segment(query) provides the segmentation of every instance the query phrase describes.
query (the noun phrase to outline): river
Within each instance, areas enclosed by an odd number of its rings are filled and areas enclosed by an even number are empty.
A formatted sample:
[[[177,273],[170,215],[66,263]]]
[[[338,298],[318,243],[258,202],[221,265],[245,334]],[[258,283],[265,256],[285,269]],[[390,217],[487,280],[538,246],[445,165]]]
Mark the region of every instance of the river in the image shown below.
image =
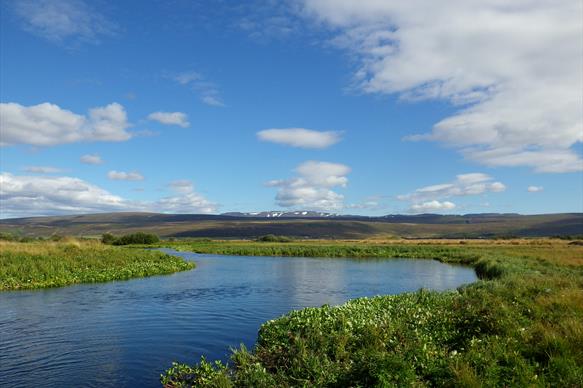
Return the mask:
[[[294,258],[205,255],[164,250],[197,262],[197,269],[170,275],[106,283],[77,285],[63,288],[0,293],[0,386],[37,387],[97,386],[104,387],[159,387],[159,375],[175,361],[194,363],[203,355],[210,359],[228,359],[229,349],[242,343],[249,347],[253,346],[260,324],[295,309],[326,304],[336,305],[357,297],[402,293],[420,289],[445,290],[476,281],[475,272],[470,268],[421,259],[356,259]]]

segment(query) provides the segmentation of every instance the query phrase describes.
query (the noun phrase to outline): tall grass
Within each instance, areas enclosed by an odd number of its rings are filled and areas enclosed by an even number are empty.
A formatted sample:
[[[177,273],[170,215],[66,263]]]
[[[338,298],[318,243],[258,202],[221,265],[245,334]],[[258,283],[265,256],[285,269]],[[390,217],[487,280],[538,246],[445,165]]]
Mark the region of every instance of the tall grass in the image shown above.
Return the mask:
[[[16,242],[0,241],[0,290],[12,290],[56,287],[79,283],[103,282],[113,280],[123,280],[132,278],[171,273],[190,269],[194,267],[194,263],[156,251],[147,251],[139,249],[130,249],[108,246],[96,241],[79,241],[72,239],[65,239],[58,242],[47,241],[26,243]]]
[[[229,365],[203,360],[193,366],[175,363],[160,379],[166,387],[199,386],[203,387],[388,386],[552,386],[583,387],[583,247],[547,240],[526,240],[487,244],[480,242],[386,244],[359,242],[335,242],[287,243],[283,246],[233,242],[227,243],[195,242],[190,245],[196,250],[216,253],[267,254],[374,257],[424,257],[473,265],[483,280],[458,290],[440,293],[424,291],[399,295],[357,299],[336,307],[310,308],[292,312],[278,319],[267,322],[261,327],[255,347],[249,350],[242,347],[233,351]]]

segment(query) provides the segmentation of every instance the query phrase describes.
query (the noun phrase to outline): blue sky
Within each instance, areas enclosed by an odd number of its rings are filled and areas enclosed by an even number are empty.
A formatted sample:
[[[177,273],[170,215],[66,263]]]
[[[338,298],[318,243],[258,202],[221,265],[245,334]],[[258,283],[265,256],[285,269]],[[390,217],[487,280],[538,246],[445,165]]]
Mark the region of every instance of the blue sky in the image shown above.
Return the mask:
[[[399,2],[308,0],[291,2],[171,1],[116,2],[72,0],[2,1],[1,12],[0,100],[1,104],[0,193],[1,217],[122,211],[146,211],[184,213],[305,209],[347,214],[516,212],[520,213],[583,212],[583,99],[581,3],[563,0],[549,5],[518,1],[513,8],[501,7],[497,1],[449,1],[437,7],[426,1]]]

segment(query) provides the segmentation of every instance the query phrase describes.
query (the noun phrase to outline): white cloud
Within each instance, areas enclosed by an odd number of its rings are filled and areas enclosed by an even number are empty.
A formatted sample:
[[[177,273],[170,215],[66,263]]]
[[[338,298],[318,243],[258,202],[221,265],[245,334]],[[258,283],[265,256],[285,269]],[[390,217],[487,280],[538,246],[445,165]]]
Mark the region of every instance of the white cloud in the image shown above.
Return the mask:
[[[202,74],[194,71],[188,71],[169,77],[179,84],[190,88],[199,95],[200,101],[207,105],[217,107],[224,107],[225,105],[220,95],[220,91],[216,84],[205,79]]]
[[[257,136],[260,140],[297,147],[306,148],[314,148],[319,149],[326,148],[342,140],[339,132],[329,131],[318,131],[301,128],[287,128],[285,129],[268,129],[257,132]]]
[[[41,174],[52,174],[62,172],[62,170],[58,168],[49,166],[26,166],[24,169],[25,172]]]
[[[34,216],[73,213],[81,213],[125,210],[127,206],[126,202],[120,197],[111,194],[105,190],[77,178],[65,177],[17,176],[3,172],[0,176],[0,208],[2,217]]]
[[[506,190],[506,186],[500,182],[493,182],[487,186],[487,190],[491,191],[492,192],[502,192]]]
[[[221,99],[218,95],[218,91],[215,96],[210,94],[201,96],[201,101],[207,105],[217,107],[224,107],[225,105]]]
[[[379,202],[372,200],[368,200],[359,203],[349,204],[345,206],[345,208],[350,209],[369,210],[373,209],[377,209],[381,208]]]
[[[447,201],[441,202],[438,200],[455,197],[479,195],[491,192],[495,193],[505,191],[506,187],[503,183],[494,180],[489,175],[481,173],[458,174],[453,182],[433,185],[420,188],[411,193],[397,196],[398,200],[409,201],[412,203],[410,210],[414,212],[445,210],[453,209],[453,203]]]
[[[395,93],[408,100],[431,99],[444,99],[461,108],[457,113],[435,124],[431,133],[417,138],[439,141],[457,148],[467,158],[488,166],[528,166],[539,172],[570,172],[583,170],[583,159],[572,147],[583,140],[583,118],[581,111],[583,73],[580,61],[583,55],[582,2],[570,0],[544,1],[517,0],[510,3],[497,0],[452,0],[445,3],[425,0],[400,1],[396,0],[303,0],[304,12],[338,32],[334,43],[355,53],[360,65],[355,75],[355,87],[369,93]]]
[[[206,214],[215,213],[218,207],[215,203],[209,201],[203,196],[195,191],[193,183],[189,180],[178,180],[170,183],[169,187],[180,195],[166,197],[159,200],[154,204],[155,208],[161,209],[160,211],[176,213],[202,213]]]
[[[80,161],[85,164],[96,165],[103,164],[103,161],[100,155],[96,154],[87,154],[82,156],[81,155]]]
[[[191,185],[191,190],[175,196],[166,197],[155,201],[133,201],[114,195],[99,187],[77,178],[63,176],[55,177],[33,176],[18,176],[7,173],[0,173],[0,218],[69,214],[122,211],[141,211],[177,213],[216,213],[217,205],[209,201],[201,195],[195,192]]]
[[[0,145],[5,146],[17,144],[25,144],[37,146],[48,146],[85,141],[126,141],[132,136],[126,130],[129,126],[124,108],[119,104],[113,103],[103,107],[91,108],[87,116],[79,115],[53,104],[47,103],[26,107],[17,103],[0,103]]]
[[[449,201],[440,202],[440,201],[435,200],[425,202],[411,205],[410,211],[414,213],[423,213],[440,211],[446,211],[454,209],[456,206],[455,204]]]
[[[135,181],[139,181],[144,180],[144,177],[139,172],[135,171],[129,172],[125,172],[112,170],[108,172],[108,178],[111,180],[116,180]]]
[[[159,123],[167,125],[177,125],[181,127],[185,128],[190,126],[187,115],[181,112],[156,112],[149,114],[147,118],[150,120],[159,122]]]
[[[541,186],[529,186],[527,189],[527,191],[533,193],[537,192],[541,192],[545,189]]]
[[[20,18],[23,24],[23,28],[27,31],[55,43],[64,43],[69,41],[98,43],[101,36],[113,35],[116,27],[102,15],[82,0],[20,0],[13,3],[15,12]]]
[[[308,161],[303,163],[296,168],[297,177],[285,180],[275,180],[267,182],[267,186],[278,188],[276,199],[276,203],[282,207],[287,207],[300,208],[306,210],[333,211],[343,208],[343,204],[344,196],[333,191],[332,188],[337,187],[345,187],[348,182],[346,175],[350,172],[350,168],[342,164],[314,161]]]
[[[180,193],[189,193],[194,191],[194,187],[192,181],[188,180],[175,180],[175,181],[170,182],[169,187],[173,190]]]

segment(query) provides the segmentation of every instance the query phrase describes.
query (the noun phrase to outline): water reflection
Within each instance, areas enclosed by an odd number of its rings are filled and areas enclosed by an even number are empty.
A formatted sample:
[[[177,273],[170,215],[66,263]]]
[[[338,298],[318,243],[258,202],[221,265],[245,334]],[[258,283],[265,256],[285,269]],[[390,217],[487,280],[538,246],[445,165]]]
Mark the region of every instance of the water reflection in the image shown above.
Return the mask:
[[[440,290],[456,287],[477,280],[472,269],[444,264],[432,260],[332,259],[254,257],[235,257],[181,253],[184,257],[197,261],[197,268],[193,271],[144,279],[34,291],[0,293],[0,386],[128,386],[158,386],[158,376],[174,359],[193,363],[203,354],[209,357],[227,359],[229,348],[242,343],[252,346],[261,323],[297,308],[327,304],[339,304],[356,297],[399,293],[424,288]]]

